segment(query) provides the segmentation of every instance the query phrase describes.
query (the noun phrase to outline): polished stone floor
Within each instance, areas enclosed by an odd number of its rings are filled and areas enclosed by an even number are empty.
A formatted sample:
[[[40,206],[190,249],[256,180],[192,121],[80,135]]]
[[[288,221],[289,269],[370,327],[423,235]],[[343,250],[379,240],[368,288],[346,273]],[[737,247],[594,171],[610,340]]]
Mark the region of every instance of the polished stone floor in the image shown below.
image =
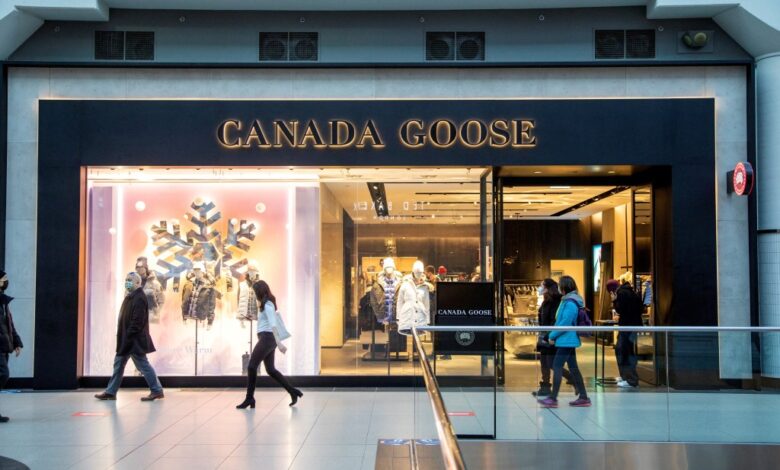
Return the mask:
[[[277,390],[259,389],[256,410],[237,410],[233,407],[244,397],[240,389],[168,389],[164,400],[148,404],[138,401],[147,391],[130,389],[121,391],[117,402],[99,402],[91,397],[95,390],[49,393],[0,393],[0,412],[13,417],[11,422],[0,425],[0,455],[21,461],[33,469],[251,469],[374,469],[377,440],[385,438],[435,438],[435,433],[427,395],[420,390],[394,389],[307,389],[298,407],[288,408],[288,396]],[[494,415],[499,439],[688,441],[705,442],[780,442],[780,395],[764,393],[667,393],[654,389],[623,391],[612,389],[591,391],[594,405],[590,408],[569,408],[563,400],[572,395],[567,387],[558,410],[540,409],[527,391],[445,390],[445,399],[457,432],[467,434],[490,433]]]

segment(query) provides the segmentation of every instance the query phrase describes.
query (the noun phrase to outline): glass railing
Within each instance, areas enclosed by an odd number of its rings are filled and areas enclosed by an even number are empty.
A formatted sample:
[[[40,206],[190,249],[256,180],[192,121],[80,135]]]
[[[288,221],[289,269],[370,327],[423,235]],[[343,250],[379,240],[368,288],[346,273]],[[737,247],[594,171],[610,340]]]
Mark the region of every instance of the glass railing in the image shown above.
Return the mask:
[[[418,442],[438,442],[447,468],[465,468],[456,439],[476,438],[501,440],[750,443],[780,443],[780,327],[628,327],[608,326],[586,327],[462,327],[423,327],[413,331],[418,359],[415,371],[425,383],[427,396],[423,399],[417,391],[415,402],[415,437]],[[462,338],[497,338],[504,347],[504,363],[484,354],[443,355],[435,349],[437,335],[458,335]],[[537,339],[552,332],[569,332],[568,338],[558,337],[557,345]],[[557,365],[565,361],[559,384],[555,385]],[[575,330],[577,348],[564,348]],[[582,382],[578,379],[571,356],[575,358]],[[429,420],[434,419],[435,429],[431,429]]]

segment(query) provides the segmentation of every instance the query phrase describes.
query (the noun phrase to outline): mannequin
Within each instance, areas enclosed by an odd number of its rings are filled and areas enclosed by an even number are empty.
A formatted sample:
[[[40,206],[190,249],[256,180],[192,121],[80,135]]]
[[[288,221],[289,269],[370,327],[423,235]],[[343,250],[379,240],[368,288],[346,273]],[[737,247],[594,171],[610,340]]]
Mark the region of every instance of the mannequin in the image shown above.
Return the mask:
[[[480,266],[476,266],[473,274],[470,280],[470,282],[480,282],[481,280],[481,270]]]
[[[412,273],[403,277],[398,295],[397,306],[398,328],[401,334],[409,335],[413,326],[429,325],[430,321],[430,295],[431,287],[426,280],[424,270],[424,266],[422,262],[418,260],[413,265]]]
[[[377,321],[386,324],[396,321],[395,310],[395,299],[401,283],[402,274],[396,270],[394,260],[389,257],[383,260],[382,265],[383,269],[377,278],[377,282],[373,287],[371,293],[371,304]]]
[[[214,319],[215,313],[217,293],[215,287],[215,280],[210,274],[205,271],[205,267],[203,263],[195,263],[192,270],[187,277],[187,282],[184,287],[182,293],[182,315],[185,322],[188,318],[199,320],[208,320],[208,326],[212,325]]]
[[[253,321],[257,320],[258,309],[257,302],[252,285],[260,279],[260,274],[255,265],[250,264],[238,285],[238,304],[236,318],[242,321],[248,320]]]
[[[146,296],[149,309],[149,321],[153,323],[159,323],[161,310],[165,300],[163,289],[161,284],[157,279],[155,272],[150,270],[148,266],[148,262],[146,257],[138,257],[136,261],[135,272],[141,277],[143,290]]]

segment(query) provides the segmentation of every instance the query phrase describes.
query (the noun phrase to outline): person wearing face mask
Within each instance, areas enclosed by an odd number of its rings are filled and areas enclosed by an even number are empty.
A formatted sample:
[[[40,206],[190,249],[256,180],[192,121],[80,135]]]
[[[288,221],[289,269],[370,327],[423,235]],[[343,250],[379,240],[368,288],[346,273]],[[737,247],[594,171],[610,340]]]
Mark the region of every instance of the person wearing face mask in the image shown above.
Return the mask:
[[[551,326],[555,324],[555,316],[561,301],[561,295],[559,291],[558,284],[552,279],[548,278],[543,280],[537,290],[538,294],[543,297],[543,301],[538,311],[538,318],[539,326]],[[548,343],[549,332],[541,335],[537,344],[537,349],[540,354],[541,379],[538,390],[532,393],[535,397],[545,397],[551,394],[551,372],[555,355],[555,347]],[[567,382],[571,382],[571,376],[568,370],[564,369],[562,373]]]
[[[155,348],[149,332],[149,312],[147,298],[143,290],[143,282],[140,276],[135,272],[129,272],[125,280],[125,296],[120,309],[117,331],[117,343],[113,374],[105,391],[94,396],[100,400],[115,400],[124,374],[124,370],[128,360],[132,359],[136,367],[144,377],[151,390],[150,394],[141,398],[141,401],[152,401],[164,398],[163,389],[154,369],[148,360],[147,354],[154,352]]]
[[[15,328],[9,305],[13,298],[5,294],[9,284],[8,275],[2,270],[0,270],[0,391],[4,387],[10,375],[8,365],[9,353],[14,352],[16,357],[19,356],[23,347],[22,341]],[[8,417],[0,415],[0,423],[4,423],[9,421]]]

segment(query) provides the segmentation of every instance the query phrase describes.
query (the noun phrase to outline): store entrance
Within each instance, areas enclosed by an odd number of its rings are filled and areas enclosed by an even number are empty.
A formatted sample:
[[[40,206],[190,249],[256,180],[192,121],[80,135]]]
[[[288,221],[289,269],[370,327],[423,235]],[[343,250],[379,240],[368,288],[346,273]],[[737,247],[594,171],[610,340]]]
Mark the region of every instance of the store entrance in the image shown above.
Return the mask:
[[[611,177],[615,170],[605,170],[605,178],[500,178],[497,211],[502,216],[496,227],[500,253],[496,252],[500,322],[505,325],[539,325],[538,311],[544,299],[537,289],[545,279],[559,280],[564,274],[575,279],[580,294],[591,312],[594,325],[614,325],[611,299],[606,289],[607,280],[613,279],[629,284],[642,299],[644,325],[655,325],[657,317],[654,298],[653,189],[651,184],[639,184],[635,178]],[[498,379],[507,386],[526,390],[536,386],[540,379],[536,334],[507,333],[499,350],[504,354],[499,360]],[[584,340],[578,355],[583,376],[592,384],[608,387],[614,385],[619,374],[614,352],[615,335],[605,334]],[[638,370],[641,381],[656,385],[655,342],[651,335],[639,335],[637,342]]]

